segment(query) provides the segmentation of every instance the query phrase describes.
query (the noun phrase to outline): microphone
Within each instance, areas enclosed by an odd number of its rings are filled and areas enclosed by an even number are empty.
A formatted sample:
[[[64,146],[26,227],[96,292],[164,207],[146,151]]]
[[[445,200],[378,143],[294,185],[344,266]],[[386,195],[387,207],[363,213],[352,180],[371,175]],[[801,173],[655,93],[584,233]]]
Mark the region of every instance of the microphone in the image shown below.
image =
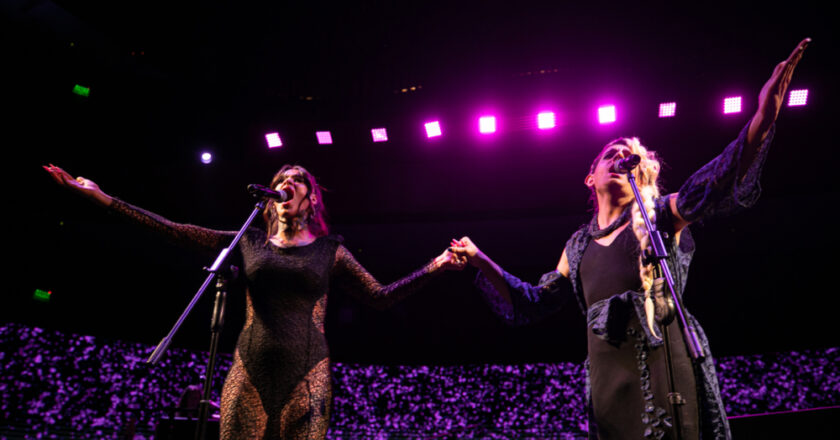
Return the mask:
[[[278,192],[259,184],[251,184],[247,186],[248,191],[255,197],[271,199],[281,203],[285,202],[293,198],[294,194],[291,188],[286,188],[282,191]]]
[[[641,158],[638,154],[632,154],[627,157],[614,162],[612,166],[610,167],[610,171],[616,173],[626,173],[630,171],[640,164]]]

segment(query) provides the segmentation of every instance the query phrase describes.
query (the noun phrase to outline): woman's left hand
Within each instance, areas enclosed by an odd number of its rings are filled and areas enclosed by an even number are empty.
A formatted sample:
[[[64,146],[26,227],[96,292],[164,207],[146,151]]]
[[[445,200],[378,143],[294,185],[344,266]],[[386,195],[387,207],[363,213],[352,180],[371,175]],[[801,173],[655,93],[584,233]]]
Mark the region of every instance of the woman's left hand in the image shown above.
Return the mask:
[[[753,145],[762,142],[770,128],[775,121],[780,111],[795,68],[802,57],[804,52],[811,40],[810,38],[804,38],[797,46],[785,61],[778,64],[771,76],[761,89],[758,101],[758,108],[751,122],[747,138],[747,143]]]

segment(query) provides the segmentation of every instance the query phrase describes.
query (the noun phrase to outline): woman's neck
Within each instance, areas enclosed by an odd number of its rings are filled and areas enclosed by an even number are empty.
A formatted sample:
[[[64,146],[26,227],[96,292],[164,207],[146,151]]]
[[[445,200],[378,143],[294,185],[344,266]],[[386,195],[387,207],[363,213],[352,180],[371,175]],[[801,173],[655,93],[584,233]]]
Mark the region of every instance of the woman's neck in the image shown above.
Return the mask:
[[[602,229],[608,226],[620,217],[629,204],[633,202],[633,196],[631,195],[628,197],[615,198],[598,196],[598,208],[597,219],[599,228]]]
[[[307,225],[300,225],[297,221],[283,222],[281,221],[277,232],[271,237],[271,241],[276,245],[283,247],[289,247],[306,245],[314,241],[317,237],[315,236]]]

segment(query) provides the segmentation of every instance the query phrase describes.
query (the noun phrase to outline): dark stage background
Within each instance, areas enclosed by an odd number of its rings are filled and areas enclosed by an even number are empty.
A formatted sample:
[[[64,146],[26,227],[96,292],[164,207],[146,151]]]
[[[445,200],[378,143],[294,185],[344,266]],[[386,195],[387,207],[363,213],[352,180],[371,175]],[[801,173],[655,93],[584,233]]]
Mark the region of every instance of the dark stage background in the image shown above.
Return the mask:
[[[400,2],[256,6],[176,6],[169,2],[118,2],[105,6],[90,2],[6,0],[2,3],[4,136],[6,178],[5,229],[10,241],[0,320],[155,345],[165,335],[204,278],[201,268],[213,259],[178,247],[125,223],[54,185],[40,166],[51,162],[98,182],[106,192],[175,220],[222,229],[237,229],[254,206],[244,186],[267,181],[285,162],[303,164],[320,179],[333,226],[363,265],[383,282],[394,281],[442,251],[452,237],[468,235],[507,270],[531,281],[555,266],[567,238],[589,215],[583,176],[603,143],[619,135],[636,135],[665,158],[664,182],[670,192],[733,139],[755,110],[757,92],[772,70],[805,36],[813,38],[790,87],[810,89],[808,106],[783,109],[764,176],[762,197],[755,208],[730,219],[691,226],[698,248],[686,292],[686,304],[705,326],[716,355],[748,354],[836,346],[836,277],[837,137],[834,133],[837,71],[835,26],[828,11],[804,1],[778,6],[649,3],[645,7],[577,6],[499,2],[447,5]],[[507,328],[492,315],[472,286],[474,270],[440,276],[422,292],[386,312],[375,311],[337,292],[331,296],[326,330],[336,362],[403,364],[494,363],[581,361],[585,355],[584,319],[574,302],[552,318],[527,328]],[[209,294],[175,338],[175,346],[204,349],[208,346]],[[221,350],[231,351],[244,316],[243,290],[234,288]],[[526,127],[533,114],[550,104],[559,111],[560,127],[547,133]],[[500,133],[480,138],[474,127],[480,112],[492,110],[499,116]],[[619,122],[603,127],[594,122],[595,108],[607,99],[619,104]],[[722,116],[719,102],[731,94],[743,94],[745,109],[740,115]],[[441,119],[445,136],[427,141],[421,124],[432,117]],[[656,118],[658,102],[677,101],[676,118]],[[263,135],[279,130],[285,146],[268,151]],[[372,144],[369,128],[387,126],[389,142]],[[333,130],[334,145],[316,145],[314,130]],[[53,291],[48,304],[32,300],[34,289]],[[215,162],[204,166],[197,158],[202,150],[213,151]],[[87,98],[70,93],[75,83],[92,89]]]

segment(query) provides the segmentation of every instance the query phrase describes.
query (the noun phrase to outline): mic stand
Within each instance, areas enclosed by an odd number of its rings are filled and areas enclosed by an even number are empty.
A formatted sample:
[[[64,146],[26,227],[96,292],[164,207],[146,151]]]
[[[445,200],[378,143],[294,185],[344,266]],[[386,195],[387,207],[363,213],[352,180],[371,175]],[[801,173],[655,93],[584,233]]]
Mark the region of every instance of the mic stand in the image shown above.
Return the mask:
[[[648,262],[652,260],[656,263],[656,272],[657,278],[654,283],[653,301],[661,295],[669,305],[673,304],[673,316],[667,316],[661,320],[657,319],[662,326],[669,385],[668,399],[673,411],[677,439],[681,438],[681,428],[679,414],[679,409],[684,403],[682,396],[676,391],[672,363],[669,335],[667,327],[673,317],[676,317],[682,330],[683,337],[689,356],[695,361],[702,361],[705,356],[704,350],[694,329],[687,320],[680,296],[675,294],[674,280],[667,263],[668,254],[660,232],[654,228],[648,215],[632,171],[635,165],[626,170],[626,174],[642,216],[650,239],[650,248],[646,250],[645,255]],[[665,284],[661,281],[664,277]]]
[[[246,221],[237,233],[229,246],[221,250],[211,268],[204,268],[209,274],[186,308],[170,331],[161,341],[147,360],[148,364],[156,364],[171,343],[174,336],[214,278],[218,276],[217,293],[211,323],[211,344],[209,358],[206,371],[202,398],[199,409],[199,419],[196,431],[196,440],[203,440],[206,430],[206,424],[209,412],[210,394],[215,366],[215,360],[220,334],[224,320],[224,309],[226,297],[226,282],[222,267],[230,253],[230,250],[235,248],[247,229],[259,213],[265,206],[265,201],[260,199]],[[231,266],[233,274],[237,271],[235,267]]]

